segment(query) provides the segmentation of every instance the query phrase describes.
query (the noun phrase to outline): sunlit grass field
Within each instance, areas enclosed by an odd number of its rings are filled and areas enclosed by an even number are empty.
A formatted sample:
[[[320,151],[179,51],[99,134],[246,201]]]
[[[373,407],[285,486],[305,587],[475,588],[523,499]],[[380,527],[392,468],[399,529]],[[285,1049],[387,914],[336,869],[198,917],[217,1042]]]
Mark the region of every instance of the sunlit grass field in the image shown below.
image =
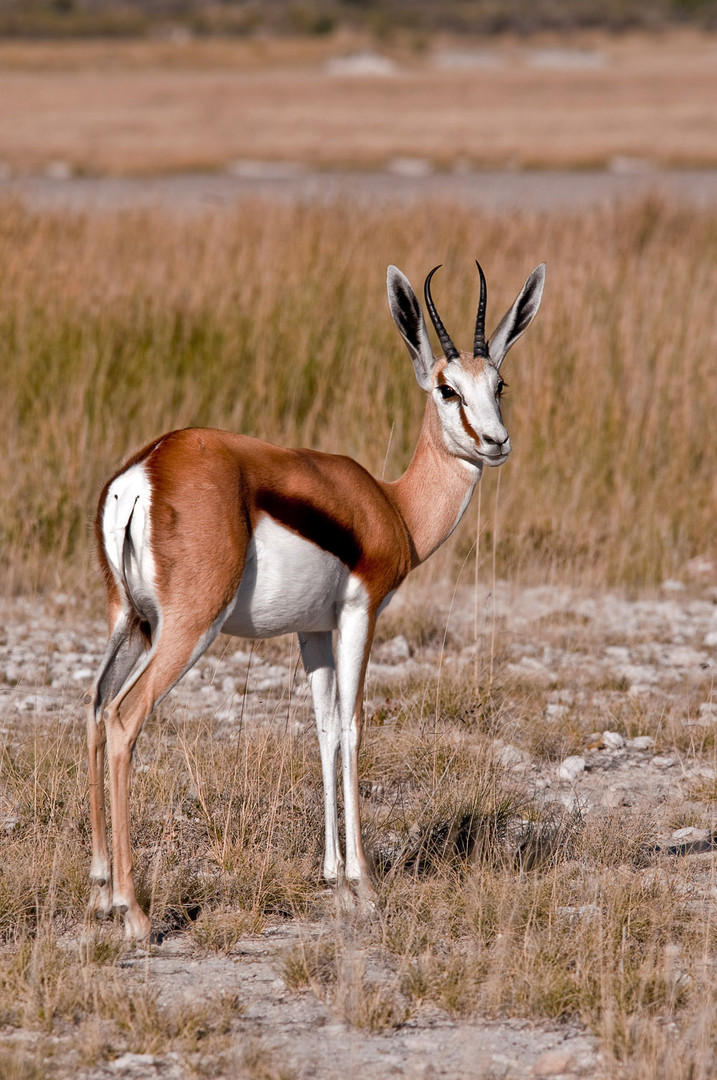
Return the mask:
[[[498,575],[644,585],[679,574],[689,558],[713,551],[717,430],[716,213],[674,209],[655,202],[567,214],[483,216],[449,205],[369,209],[348,205],[282,207],[259,202],[191,219],[150,212],[38,216],[7,202],[0,217],[0,351],[4,384],[0,402],[0,578],[5,589],[74,588],[86,584],[92,565],[90,526],[101,484],[128,454],[164,430],[191,424],[225,427],[281,443],[352,455],[376,473],[393,478],[409,463],[425,402],[385,302],[385,269],[391,261],[402,267],[418,290],[428,269],[441,262],[433,294],[450,332],[464,346],[471,341],[477,294],[476,256],[486,269],[489,289],[488,327],[494,325],[538,260],[548,261],[547,285],[540,316],[506,361],[506,420],[515,448],[507,466],[483,476],[484,529],[479,557],[494,557]],[[439,572],[453,570],[476,540],[473,514],[435,562]]]
[[[165,429],[190,424],[218,425],[281,442],[353,455],[376,473],[396,477],[409,461],[421,420],[424,398],[385,302],[385,268],[394,261],[419,288],[427,271],[442,261],[433,296],[456,343],[471,342],[477,295],[476,256],[487,271],[491,328],[538,260],[548,261],[547,287],[539,317],[505,362],[505,414],[515,451],[506,466],[483,477],[477,567],[475,511],[428,567],[447,595],[458,574],[639,589],[682,573],[690,557],[713,554],[717,412],[717,213],[680,210],[654,201],[574,214],[482,216],[451,205],[367,209],[348,204],[285,207],[259,202],[194,218],[148,212],[52,216],[5,203],[0,214],[0,439],[0,577],[5,593],[66,593],[99,611],[100,589],[90,539],[96,497],[106,477],[133,450]],[[602,717],[589,703],[558,729],[545,720],[546,693],[517,685],[491,640],[490,664],[407,683],[368,716],[360,767],[367,842],[376,863],[381,916],[360,928],[332,917],[319,878],[322,807],[318,753],[305,697],[266,707],[265,722],[227,738],[208,715],[188,716],[168,701],[140,740],[133,789],[133,829],[141,896],[159,927],[186,935],[186,949],[224,954],[271,919],[294,919],[307,929],[306,941],[276,960],[277,974],[293,992],[311,988],[341,1020],[368,1031],[389,1031],[430,1004],[461,1021],[483,1016],[578,1022],[597,1035],[610,1076],[702,1080],[714,1075],[715,991],[712,870],[705,861],[655,861],[655,833],[711,819],[714,792],[708,779],[688,819],[657,807],[651,817],[628,807],[589,817],[555,814],[529,784],[496,760],[494,738],[506,739],[545,761],[580,751]],[[236,1062],[231,1031],[243,1005],[227,994],[195,1006],[161,1003],[151,978],[127,974],[119,925],[84,934],[89,839],[81,712],[70,702],[60,715],[9,721],[0,740],[0,795],[14,815],[0,850],[0,1025],[29,1041],[0,1044],[0,1075],[27,1080],[47,1076],[52,1052],[60,1078],[123,1053],[178,1053],[188,1069],[267,1078],[281,1075],[260,1060]],[[714,762],[712,743],[696,748],[665,726],[667,706],[657,697],[647,707],[626,696],[616,723],[630,734],[654,733],[661,749]],[[442,640],[425,588],[425,603],[388,616],[380,634]],[[383,965],[379,984],[349,959],[369,953]],[[517,863],[505,836],[520,821],[528,843]],[[691,703],[674,695],[674,732]],[[448,655],[464,643],[448,638]]]

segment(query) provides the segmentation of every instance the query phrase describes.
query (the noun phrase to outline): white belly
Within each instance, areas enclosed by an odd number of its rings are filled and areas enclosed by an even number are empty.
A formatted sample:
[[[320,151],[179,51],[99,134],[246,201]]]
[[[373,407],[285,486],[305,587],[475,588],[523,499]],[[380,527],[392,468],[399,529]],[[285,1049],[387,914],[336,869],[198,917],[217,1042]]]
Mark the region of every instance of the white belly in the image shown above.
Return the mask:
[[[304,632],[335,629],[337,622],[337,611],[345,598],[350,572],[338,558],[274,521],[270,516],[264,516],[259,521],[250,542],[244,571],[233,606],[221,628],[223,633],[250,638],[264,638],[291,632]]]

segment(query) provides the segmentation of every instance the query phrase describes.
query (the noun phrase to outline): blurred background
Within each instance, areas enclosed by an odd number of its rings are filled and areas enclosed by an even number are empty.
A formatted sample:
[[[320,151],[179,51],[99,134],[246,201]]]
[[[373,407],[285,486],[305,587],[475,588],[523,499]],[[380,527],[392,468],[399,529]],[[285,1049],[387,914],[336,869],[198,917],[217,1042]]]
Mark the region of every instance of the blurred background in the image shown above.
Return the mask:
[[[385,267],[395,261],[419,289],[427,270],[441,261],[434,297],[456,342],[469,342],[476,304],[475,257],[486,267],[491,328],[538,261],[548,262],[548,281],[541,315],[506,364],[506,417],[516,451],[504,469],[484,477],[479,521],[474,509],[429,573],[453,577],[461,565],[519,580],[565,580],[643,588],[671,579],[717,582],[714,546],[717,354],[717,3],[712,0],[456,0],[446,3],[394,0],[113,2],[109,0],[0,0],[0,354],[5,386],[0,402],[0,577],[7,591],[94,588],[91,522],[101,485],[126,455],[164,429],[191,424],[209,424],[355,456],[374,472],[395,478],[409,461],[424,409],[422,396],[385,304]]]

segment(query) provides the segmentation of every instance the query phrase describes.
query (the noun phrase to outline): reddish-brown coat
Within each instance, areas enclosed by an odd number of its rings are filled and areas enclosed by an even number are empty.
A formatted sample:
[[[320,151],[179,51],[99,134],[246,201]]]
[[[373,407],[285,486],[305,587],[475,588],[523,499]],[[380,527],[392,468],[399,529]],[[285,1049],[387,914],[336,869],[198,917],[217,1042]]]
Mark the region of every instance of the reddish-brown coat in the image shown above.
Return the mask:
[[[191,602],[191,594],[211,595],[217,608],[228,605],[240,584],[248,542],[261,514],[266,512],[278,522],[340,558],[362,580],[375,607],[402,582],[416,561],[409,532],[390,490],[351,458],[302,449],[286,449],[257,439],[213,429],[183,429],[169,433],[134,456],[116,476],[135,464],[144,463],[152,490],[151,517],[152,552],[156,569],[156,588],[161,605],[180,606]],[[111,572],[102,548],[101,520],[108,484],[100,500],[97,530],[102,570],[112,589]]]

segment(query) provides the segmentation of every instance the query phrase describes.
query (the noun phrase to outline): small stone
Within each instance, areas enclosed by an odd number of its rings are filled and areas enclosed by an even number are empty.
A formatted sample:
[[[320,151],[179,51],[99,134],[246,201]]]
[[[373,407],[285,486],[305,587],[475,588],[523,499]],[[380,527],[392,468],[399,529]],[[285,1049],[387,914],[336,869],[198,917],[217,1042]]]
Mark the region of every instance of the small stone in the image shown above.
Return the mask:
[[[677,760],[675,757],[663,755],[656,755],[652,760],[652,762],[656,767],[665,769],[673,767],[677,764]]]
[[[493,744],[495,750],[497,762],[504,768],[512,770],[521,770],[530,768],[531,764],[531,756],[526,752],[511,744],[504,743],[497,739]]]
[[[708,839],[710,834],[709,830],[693,826],[677,829],[672,834],[672,840],[686,842],[700,841]]]
[[[667,579],[661,583],[661,587],[664,591],[674,593],[684,591],[685,587],[684,583],[675,579]]]
[[[654,739],[647,735],[641,735],[628,740],[627,744],[628,748],[638,751],[646,751],[654,747],[655,743]]]
[[[581,773],[585,771],[586,763],[584,757],[574,755],[566,758],[558,767],[556,771],[559,779],[570,781],[575,780]]]
[[[92,678],[93,674],[93,670],[88,667],[81,667],[76,669],[72,673],[72,679],[75,681],[85,681]]]
[[[620,749],[624,747],[626,742],[625,738],[617,732],[607,730],[602,733],[602,742],[604,747],[608,749]]]

